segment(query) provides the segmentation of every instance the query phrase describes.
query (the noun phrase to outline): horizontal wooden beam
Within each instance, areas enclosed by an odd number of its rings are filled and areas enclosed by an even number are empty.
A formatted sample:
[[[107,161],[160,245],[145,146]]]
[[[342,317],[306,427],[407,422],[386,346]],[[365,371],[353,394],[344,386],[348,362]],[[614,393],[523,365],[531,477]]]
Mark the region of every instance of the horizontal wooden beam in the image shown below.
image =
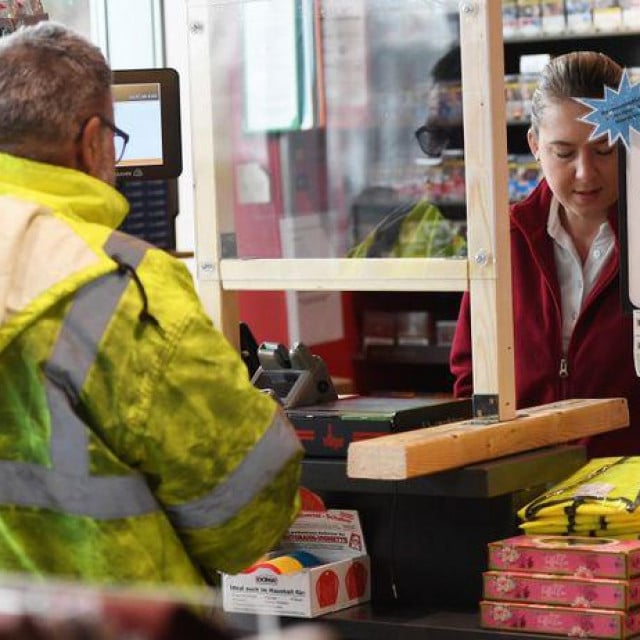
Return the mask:
[[[390,480],[401,480],[465,466],[472,463],[493,459],[511,454],[569,441],[628,426],[629,418],[626,398],[569,400],[530,408],[517,412],[515,419],[503,422],[485,423],[470,420],[414,430],[351,443],[348,450],[347,475],[351,478]]]
[[[225,290],[327,290],[342,291],[352,290],[459,291],[465,291],[468,286],[468,261],[462,258],[378,258],[374,259],[328,258],[284,259],[221,259],[218,274],[212,263],[209,277],[220,279]],[[485,276],[492,278],[491,268]]]

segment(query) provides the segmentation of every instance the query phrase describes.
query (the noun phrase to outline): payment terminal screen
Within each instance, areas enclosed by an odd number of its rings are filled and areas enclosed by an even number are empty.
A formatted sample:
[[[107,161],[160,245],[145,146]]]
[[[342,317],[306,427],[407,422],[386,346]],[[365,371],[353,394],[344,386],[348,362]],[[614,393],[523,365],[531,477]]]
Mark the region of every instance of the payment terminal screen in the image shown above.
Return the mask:
[[[123,157],[118,164],[119,167],[134,166],[154,166],[163,164],[163,151],[161,105],[161,87],[159,83],[134,83],[130,84],[117,84],[112,87],[114,102],[115,122],[118,127],[129,134],[129,140]]]

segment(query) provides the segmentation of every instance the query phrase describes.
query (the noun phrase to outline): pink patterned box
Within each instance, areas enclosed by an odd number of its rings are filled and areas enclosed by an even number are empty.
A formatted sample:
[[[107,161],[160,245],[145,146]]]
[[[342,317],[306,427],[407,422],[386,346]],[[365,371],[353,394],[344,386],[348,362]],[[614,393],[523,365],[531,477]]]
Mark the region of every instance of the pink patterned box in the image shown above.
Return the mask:
[[[640,578],[629,580],[614,580],[594,578],[580,578],[569,576],[498,571],[488,571],[483,574],[483,597],[488,600],[510,601],[549,604],[571,607],[628,610],[640,605]]]
[[[627,580],[640,574],[640,540],[618,540],[614,539],[564,536],[532,536],[522,535],[494,542],[488,544],[488,570],[527,572],[548,574],[569,575],[588,578],[592,577],[620,579]]]
[[[598,609],[583,609],[505,602],[494,602],[482,601],[480,605],[481,613],[481,626],[485,628],[569,636],[580,638],[597,638],[623,640],[636,636],[640,631],[640,613],[636,611],[627,612]]]

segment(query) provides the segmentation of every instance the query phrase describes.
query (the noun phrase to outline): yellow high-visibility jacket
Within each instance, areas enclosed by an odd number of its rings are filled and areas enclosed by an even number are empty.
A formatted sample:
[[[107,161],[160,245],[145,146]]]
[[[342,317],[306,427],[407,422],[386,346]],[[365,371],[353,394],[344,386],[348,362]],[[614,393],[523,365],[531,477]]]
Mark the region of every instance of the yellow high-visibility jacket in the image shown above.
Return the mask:
[[[373,257],[465,257],[467,252],[466,241],[460,230],[459,224],[446,218],[437,206],[424,198],[412,204],[400,206],[390,212],[367,234],[363,240],[348,251],[348,257],[356,258]]]
[[[245,366],[202,309],[186,267],[163,251],[114,230],[127,214],[128,203],[115,189],[81,172],[0,154],[0,525],[0,570],[75,578],[94,582],[199,585],[216,578],[216,571],[238,572],[275,544],[297,513],[301,447],[294,431],[274,401],[251,386]]]

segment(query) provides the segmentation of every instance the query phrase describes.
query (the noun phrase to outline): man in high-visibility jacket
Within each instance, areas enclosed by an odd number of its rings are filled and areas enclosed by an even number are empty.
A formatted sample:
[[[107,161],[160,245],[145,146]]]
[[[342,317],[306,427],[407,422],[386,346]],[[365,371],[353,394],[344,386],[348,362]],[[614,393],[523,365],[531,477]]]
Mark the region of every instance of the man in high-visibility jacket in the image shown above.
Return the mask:
[[[201,585],[216,579],[216,571],[238,572],[277,542],[297,513],[301,448],[294,431],[277,404],[252,386],[239,355],[214,328],[200,304],[185,266],[162,251],[114,230],[127,214],[128,204],[114,188],[115,139],[122,133],[114,126],[110,70],[99,49],[63,26],[45,22],[0,39],[0,488],[0,570],[72,578],[95,582]]]

